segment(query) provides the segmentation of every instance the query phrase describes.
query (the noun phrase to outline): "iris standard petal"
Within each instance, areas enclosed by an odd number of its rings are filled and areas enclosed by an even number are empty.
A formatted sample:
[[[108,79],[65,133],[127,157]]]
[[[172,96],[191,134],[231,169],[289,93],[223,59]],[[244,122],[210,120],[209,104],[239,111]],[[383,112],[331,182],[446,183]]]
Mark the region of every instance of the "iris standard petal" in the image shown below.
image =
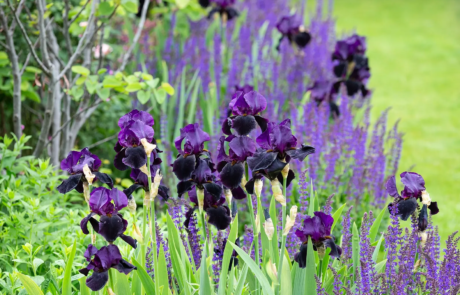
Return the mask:
[[[90,244],[89,244],[86,251],[85,250],[84,256],[85,258],[88,262],[91,261],[92,257],[96,254],[98,250],[94,245]]]
[[[397,198],[395,197],[400,197],[400,196],[397,189],[395,176],[390,176],[387,180],[385,185],[387,193],[391,196]]]
[[[128,199],[126,195],[121,191],[115,188],[109,191],[109,195],[110,199],[114,201],[115,208],[118,212],[119,211],[124,208],[128,205]]]
[[[237,161],[242,162],[246,161],[247,158],[255,153],[257,148],[255,142],[252,138],[245,136],[237,136],[232,139],[229,143],[229,155],[230,159]]]
[[[80,182],[82,178],[83,174],[74,174],[76,175],[71,175],[58,186],[57,189],[60,193],[65,194],[76,188],[77,186]]]
[[[153,126],[154,124],[154,120],[152,116],[147,112],[135,109],[130,112],[124,115],[120,118],[118,122],[118,126],[122,129],[128,126],[131,120],[132,121],[140,121],[144,123],[149,126]]]
[[[111,202],[110,194],[110,190],[104,187],[98,187],[93,190],[90,195],[89,204],[91,211],[97,214],[101,215],[105,214],[107,205]]]
[[[425,190],[425,182],[422,176],[417,173],[413,172],[404,172],[400,174],[401,180],[401,181],[405,186],[403,191],[402,194],[403,197],[418,197],[420,196],[422,191]]]

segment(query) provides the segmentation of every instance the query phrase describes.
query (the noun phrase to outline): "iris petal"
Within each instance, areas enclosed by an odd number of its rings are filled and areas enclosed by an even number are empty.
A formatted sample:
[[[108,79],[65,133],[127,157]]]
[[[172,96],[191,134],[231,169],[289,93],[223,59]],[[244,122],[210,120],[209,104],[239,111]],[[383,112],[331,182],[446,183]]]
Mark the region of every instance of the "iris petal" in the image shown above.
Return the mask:
[[[299,252],[296,253],[294,257],[294,260],[298,263],[300,268],[305,268],[306,266],[307,251],[308,247],[306,243],[301,245]]]
[[[342,252],[342,249],[338,246],[335,243],[333,239],[327,239],[323,242],[325,246],[331,249],[330,253],[329,255],[336,258],[339,258]]]
[[[95,271],[93,271],[92,275],[86,279],[86,285],[93,291],[98,291],[102,289],[108,281],[108,271],[99,272]]]
[[[294,159],[296,159],[300,161],[302,161],[309,155],[314,153],[315,152],[315,148],[311,146],[301,144],[303,145],[299,148],[291,150],[287,150],[286,153],[287,154]]]
[[[398,197],[400,196],[397,189],[395,176],[390,176],[387,181],[385,185],[387,191],[390,196],[394,197]]]
[[[121,259],[119,263],[113,267],[113,268],[117,269],[120,273],[127,274],[129,274],[132,270],[136,270],[137,269],[136,267],[125,260],[123,259]]]
[[[137,241],[133,238],[131,236],[127,236],[127,235],[122,234],[121,233],[120,238],[127,243],[132,247],[135,249],[137,248]]]
[[[239,186],[242,180],[244,173],[244,167],[242,163],[237,163],[233,165],[231,164],[233,163],[227,163],[222,170],[220,174],[220,177],[221,181],[226,187],[231,189],[236,188]]]
[[[428,225],[428,217],[427,206],[428,205],[424,204],[421,209],[419,214],[418,221],[418,227],[419,231],[424,231],[427,229]]]
[[[123,222],[122,218],[118,215],[112,215],[111,217],[107,216],[101,216],[99,225],[99,229],[98,233],[105,238],[108,242],[112,242],[116,240],[124,231],[123,227]]]
[[[82,174],[76,174],[74,175],[70,175],[68,179],[64,180],[57,188],[60,193],[65,194],[76,188],[81,180],[82,176]]]
[[[174,161],[173,166],[173,171],[177,178],[182,181],[185,180],[190,179],[192,174],[195,169],[196,159],[194,155],[185,157],[181,155],[179,155],[179,157]]]
[[[231,220],[230,211],[228,207],[226,206],[221,206],[216,208],[212,207],[207,210],[206,211],[208,218],[208,223],[212,224],[213,225],[219,230],[223,230],[227,228],[230,224]]]
[[[246,115],[248,116],[240,116],[234,117],[236,118],[232,120],[232,128],[239,134],[237,135],[243,136],[247,135],[253,130],[256,128],[256,121],[254,117],[250,115]]]
[[[139,146],[135,147],[128,147],[125,152],[125,158],[122,159],[123,164],[124,164],[132,168],[138,169],[144,166],[147,162],[147,156],[143,147],[142,146]]]
[[[124,164],[123,160],[125,157],[125,153],[126,149],[121,149],[116,155],[114,159],[114,165],[118,170],[123,171],[128,169],[129,168],[128,166]]]
[[[439,213],[439,209],[438,208],[437,202],[431,202],[431,203],[428,207],[428,208],[430,211],[431,215],[435,215],[435,214]]]
[[[93,172],[93,173],[96,177],[97,180],[101,181],[101,182],[106,184],[111,188],[113,188],[113,179],[112,181],[111,177],[104,173],[98,172]]]

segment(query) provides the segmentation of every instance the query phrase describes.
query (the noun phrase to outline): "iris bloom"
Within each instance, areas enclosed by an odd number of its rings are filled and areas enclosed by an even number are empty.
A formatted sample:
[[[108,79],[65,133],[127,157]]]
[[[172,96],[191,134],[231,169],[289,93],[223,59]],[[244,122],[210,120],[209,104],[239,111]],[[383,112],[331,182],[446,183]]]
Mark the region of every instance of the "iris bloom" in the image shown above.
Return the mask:
[[[118,135],[118,141],[114,149],[118,153],[115,157],[114,164],[116,168],[123,171],[129,168],[138,169],[147,164],[147,152],[146,147],[150,148],[155,146],[154,132],[153,128],[154,122],[153,118],[148,112],[143,111],[134,110],[120,118],[118,124],[121,129]]]
[[[255,173],[253,178],[249,180],[246,187],[251,194],[255,179],[261,178],[260,174],[272,180],[276,178],[282,183],[283,180],[281,172],[290,161],[291,159],[295,159],[302,161],[309,155],[314,153],[315,149],[313,147],[305,145],[301,145],[301,147],[297,147],[297,139],[292,133],[290,120],[286,119],[279,124],[272,122],[268,123],[267,129],[256,139],[257,144],[261,147],[253,156],[248,158],[248,164],[250,169]],[[287,186],[296,177],[293,171],[289,169],[287,176]]]
[[[259,113],[266,109],[267,103],[265,98],[259,93],[255,91],[252,91],[247,93],[237,92],[228,107],[232,110],[233,115],[223,121],[222,132],[227,135],[232,135],[232,129],[237,133],[235,134],[242,136],[247,135],[259,125],[263,132],[267,127],[268,120],[260,116]]]
[[[365,55],[366,47],[366,42],[365,37],[361,37],[356,34],[344,40],[337,41],[334,53],[333,53],[332,57],[334,65],[334,74],[339,80],[333,84],[333,92],[334,94],[338,93],[341,85],[345,85],[349,96],[354,95],[360,91],[363,97],[368,95],[369,91],[366,87],[367,80],[370,76],[370,69],[368,63],[368,59]]]
[[[128,205],[128,199],[123,192],[115,188],[111,190],[102,187],[98,187],[91,192],[89,203],[91,213],[82,220],[80,225],[84,234],[90,234],[87,227],[89,221],[93,229],[107,240],[107,242],[112,243],[119,237],[134,248],[137,248],[137,241],[131,237],[124,234],[127,228],[128,222],[118,212]],[[93,217],[98,214],[100,217],[99,222]]]
[[[224,23],[228,20],[231,20],[239,15],[238,11],[235,8],[231,7],[235,4],[236,0],[211,0],[207,2],[210,2],[214,6],[211,10],[208,15],[208,19],[212,18],[214,14],[218,13],[221,17]],[[205,2],[207,1],[200,0],[200,5],[202,3],[201,2]]]
[[[395,198],[394,202],[388,205],[391,214],[391,207],[395,205],[397,206],[397,214],[402,220],[406,220],[416,211],[418,206],[417,201],[418,198],[423,204],[422,209],[419,215],[419,228],[422,230],[426,229],[427,223],[427,208],[433,216],[439,212],[437,202],[431,202],[427,193],[426,194],[425,182],[422,176],[414,172],[404,172],[400,174],[401,181],[404,185],[404,189],[401,192],[401,196],[398,192],[396,184],[395,176],[389,177],[386,183],[386,189],[389,195]]]
[[[317,102],[318,105],[324,101],[328,102],[330,107],[331,113],[336,116],[340,116],[340,111],[338,106],[333,99],[335,98],[334,94],[339,90],[334,88],[334,84],[330,81],[323,79],[319,79],[314,82],[313,85],[308,88],[307,91],[310,91],[310,97]]]
[[[306,217],[303,223],[303,227],[296,230],[295,235],[301,240],[302,244],[298,253],[295,254],[294,259],[299,265],[300,268],[306,268],[307,246],[309,236],[313,244],[313,249],[323,254],[326,246],[331,249],[330,256],[337,258],[341,256],[342,249],[335,244],[334,238],[331,234],[331,227],[334,221],[333,217],[322,212],[314,212],[314,217],[306,216]]]
[[[299,48],[303,48],[307,46],[311,40],[311,35],[305,31],[304,27],[297,22],[295,15],[290,16],[285,16],[277,23],[276,27],[282,35],[280,39],[276,48],[279,51],[281,43],[284,38],[287,38],[291,44],[296,44]]]
[[[232,219],[230,210],[228,206],[224,204],[226,200],[222,193],[222,189],[220,189],[220,194],[217,192],[210,192],[204,189],[204,198],[203,209],[206,213],[208,219],[208,223],[213,225],[219,230],[224,230],[229,226]],[[190,201],[196,205],[199,205],[198,197],[195,189],[189,190]],[[184,223],[185,227],[189,228],[188,227],[191,216],[198,206],[193,206],[195,207],[189,209],[189,210],[186,214],[186,219]]]
[[[112,244],[101,248],[98,250],[94,245],[90,244],[84,254],[84,256],[89,263],[85,268],[79,270],[80,273],[87,276],[91,270],[93,271],[92,275],[86,278],[86,284],[92,291],[98,291],[102,289],[108,281],[109,277],[108,272],[110,268],[113,268],[124,274],[129,274],[133,270],[137,269],[135,266],[123,259],[117,246]]]
[[[225,187],[231,190],[234,198],[238,199],[242,199],[246,197],[246,194],[240,185],[243,178],[245,170],[243,163],[256,152],[256,143],[252,138],[245,136],[237,136],[231,135],[226,138],[222,136],[219,141],[217,161],[218,160],[217,169],[220,174],[220,180]],[[229,142],[229,154],[228,156],[225,150],[225,141]]]
[[[88,182],[85,176],[84,167],[87,166],[90,172],[95,176],[95,180],[99,180],[104,183],[106,183],[109,187],[113,188],[113,181],[106,173],[97,172],[101,165],[101,160],[95,155],[90,153],[88,148],[85,148],[80,151],[81,152],[75,151],[70,152],[68,156],[61,162],[61,169],[66,172],[70,174],[70,176],[60,184],[57,188],[59,192],[64,194],[74,189],[76,189],[79,193],[83,193],[83,182]],[[91,182],[94,180],[90,180]]]

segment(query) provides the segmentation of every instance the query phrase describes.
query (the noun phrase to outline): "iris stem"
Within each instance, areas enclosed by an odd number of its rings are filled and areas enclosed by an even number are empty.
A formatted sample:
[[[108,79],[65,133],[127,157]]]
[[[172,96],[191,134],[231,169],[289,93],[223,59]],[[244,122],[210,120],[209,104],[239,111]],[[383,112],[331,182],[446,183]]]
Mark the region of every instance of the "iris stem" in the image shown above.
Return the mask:
[[[143,207],[143,221],[142,232],[143,242],[141,248],[141,258],[142,266],[145,267],[146,267],[146,253],[147,237],[146,233],[147,217],[147,208],[144,200]],[[145,287],[141,286],[141,294],[144,294],[144,288]],[[145,201],[146,194],[150,192],[144,192],[144,199]]]
[[[157,265],[157,256],[156,227],[155,206],[154,199],[150,200],[151,218],[150,216],[151,227],[150,225],[151,230],[152,242],[152,248],[154,264],[154,272],[158,270]],[[149,192],[149,199],[150,197],[150,193],[152,190],[151,170],[150,169],[150,154],[147,158],[147,165]],[[159,293],[157,281],[158,274],[154,274],[156,275],[155,282],[155,289],[157,295]]]
[[[283,206],[282,207],[282,224],[281,237],[282,241],[280,257],[278,269],[278,273],[279,289],[281,286],[281,279],[283,264],[283,262],[285,254],[285,248],[287,235],[284,235],[283,232],[285,228],[286,224],[286,205],[285,205]],[[283,177],[283,195],[286,200],[287,198],[286,193],[286,189],[287,179]]]

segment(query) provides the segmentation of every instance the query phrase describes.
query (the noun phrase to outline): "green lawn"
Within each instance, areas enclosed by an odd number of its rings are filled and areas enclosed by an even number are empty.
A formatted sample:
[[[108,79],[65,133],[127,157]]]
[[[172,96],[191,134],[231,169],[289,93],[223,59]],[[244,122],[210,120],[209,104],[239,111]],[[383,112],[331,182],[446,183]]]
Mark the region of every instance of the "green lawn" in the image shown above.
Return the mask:
[[[354,30],[368,37],[368,51],[372,73],[370,85],[375,91],[372,99],[374,107],[373,120],[386,108],[391,107],[389,119],[392,124],[401,118],[400,129],[405,133],[400,171],[404,171],[415,165],[413,170],[423,175],[431,198],[438,201],[441,212],[434,218],[434,222],[439,225],[441,234],[444,238],[453,231],[460,230],[460,0],[336,0],[334,9],[339,33]]]

